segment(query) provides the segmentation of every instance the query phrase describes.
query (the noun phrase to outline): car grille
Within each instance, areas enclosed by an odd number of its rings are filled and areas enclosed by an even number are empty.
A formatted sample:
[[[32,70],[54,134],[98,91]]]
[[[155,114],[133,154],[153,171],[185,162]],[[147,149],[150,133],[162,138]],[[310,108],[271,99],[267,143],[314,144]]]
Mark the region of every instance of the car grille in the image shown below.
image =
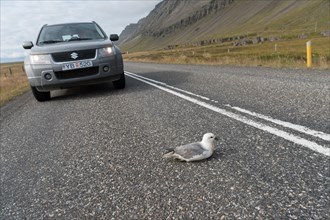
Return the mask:
[[[94,75],[98,74],[99,70],[99,67],[89,67],[91,68],[77,69],[73,70],[65,71],[54,72],[57,79],[67,79],[83,77],[88,76]]]
[[[96,50],[94,49],[90,49],[88,50],[72,51],[66,52],[54,53],[53,52],[52,57],[55,62],[65,62],[69,61],[78,60],[90,59],[95,58],[96,52]]]

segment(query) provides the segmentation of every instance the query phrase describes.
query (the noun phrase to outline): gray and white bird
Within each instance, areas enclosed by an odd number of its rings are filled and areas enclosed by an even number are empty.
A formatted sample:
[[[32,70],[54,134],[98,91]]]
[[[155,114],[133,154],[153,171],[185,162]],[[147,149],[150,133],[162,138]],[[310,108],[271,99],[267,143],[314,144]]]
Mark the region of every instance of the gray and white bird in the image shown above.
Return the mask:
[[[213,153],[215,149],[215,146],[214,141],[219,139],[212,133],[208,133],[204,134],[201,142],[197,142],[184,145],[173,148],[166,149],[170,152],[165,153],[163,156],[165,158],[170,158],[177,159],[188,162],[202,160],[210,157]]]

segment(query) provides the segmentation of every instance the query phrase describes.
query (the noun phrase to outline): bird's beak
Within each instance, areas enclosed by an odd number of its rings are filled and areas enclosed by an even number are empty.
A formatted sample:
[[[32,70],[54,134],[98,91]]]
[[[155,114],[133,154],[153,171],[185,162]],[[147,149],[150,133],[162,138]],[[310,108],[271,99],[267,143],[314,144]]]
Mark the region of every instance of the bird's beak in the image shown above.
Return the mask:
[[[218,137],[215,137],[215,140],[218,141],[219,140]]]

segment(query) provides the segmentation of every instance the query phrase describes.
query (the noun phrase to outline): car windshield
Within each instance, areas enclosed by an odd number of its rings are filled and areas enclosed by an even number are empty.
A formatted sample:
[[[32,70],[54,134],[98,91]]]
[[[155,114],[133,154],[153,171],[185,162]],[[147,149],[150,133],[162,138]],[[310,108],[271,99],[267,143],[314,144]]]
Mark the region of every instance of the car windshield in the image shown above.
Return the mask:
[[[62,42],[73,41],[91,40],[98,39],[105,39],[106,37],[104,33],[96,24],[92,23],[77,23],[75,24],[64,24],[58,25],[46,26],[42,29],[37,41],[38,45],[58,43]]]

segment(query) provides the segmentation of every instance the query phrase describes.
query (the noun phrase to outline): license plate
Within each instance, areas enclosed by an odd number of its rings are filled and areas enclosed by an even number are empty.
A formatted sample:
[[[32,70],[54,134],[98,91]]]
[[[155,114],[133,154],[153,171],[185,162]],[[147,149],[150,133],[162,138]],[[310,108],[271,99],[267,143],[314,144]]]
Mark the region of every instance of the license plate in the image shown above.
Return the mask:
[[[62,65],[62,69],[63,71],[75,69],[85,68],[93,66],[93,65],[92,61],[88,61],[90,60],[86,61],[80,61],[68,63],[66,63]]]

